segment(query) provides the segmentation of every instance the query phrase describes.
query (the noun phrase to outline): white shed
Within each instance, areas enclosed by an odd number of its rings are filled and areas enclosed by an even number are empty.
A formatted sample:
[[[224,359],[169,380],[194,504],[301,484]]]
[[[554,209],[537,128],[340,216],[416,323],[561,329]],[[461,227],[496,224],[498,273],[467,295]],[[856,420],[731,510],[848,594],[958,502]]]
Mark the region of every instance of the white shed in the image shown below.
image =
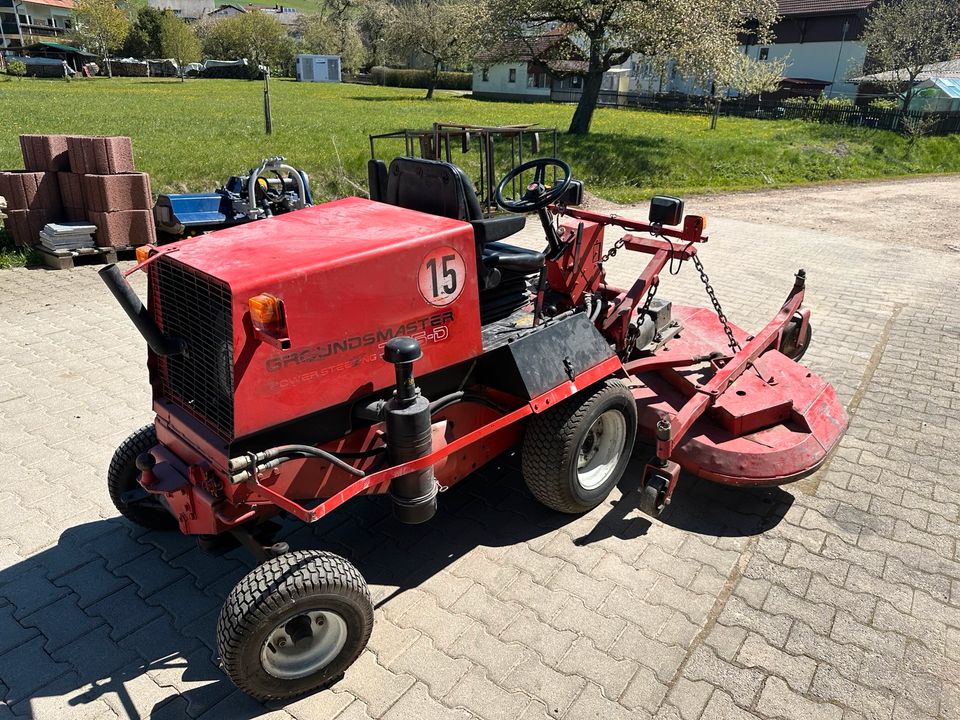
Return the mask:
[[[324,55],[302,54],[297,56],[296,69],[297,80],[303,82],[341,82],[341,57],[334,55]]]

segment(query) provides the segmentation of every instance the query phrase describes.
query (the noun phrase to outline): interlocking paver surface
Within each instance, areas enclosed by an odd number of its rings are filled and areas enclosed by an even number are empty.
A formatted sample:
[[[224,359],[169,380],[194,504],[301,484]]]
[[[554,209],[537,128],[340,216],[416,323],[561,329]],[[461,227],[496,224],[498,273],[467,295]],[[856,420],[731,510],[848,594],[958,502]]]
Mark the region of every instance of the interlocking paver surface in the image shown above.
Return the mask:
[[[960,178],[935,179],[694,199],[687,210],[707,209],[712,237],[701,256],[729,316],[746,328],[759,328],[777,311],[799,266],[806,268],[815,335],[804,362],[835,385],[852,418],[838,451],[817,474],[780,489],[731,489],[684,477],[669,511],[653,522],[637,511],[635,466],[607,502],[583,517],[559,516],[539,507],[524,489],[515,457],[505,457],[442,496],[439,516],[425,527],[401,527],[379,499],[354,500],[313,528],[288,522],[283,533],[294,548],[327,548],[354,561],[369,581],[378,607],[370,646],[334,689],[285,705],[262,706],[237,692],[216,667],[214,628],[221,599],[250,566],[240,551],[216,559],[200,554],[189,539],[139,530],[116,518],[103,479],[112,452],[127,434],[151,420],[144,345],[94,271],[0,270],[0,718],[370,718],[748,718],[903,719],[960,718],[960,325],[956,305],[960,282],[960,254],[946,248],[960,210]],[[707,304],[693,267],[663,279],[660,294],[681,301]],[[610,264],[613,281],[628,282],[643,260],[623,251]]]

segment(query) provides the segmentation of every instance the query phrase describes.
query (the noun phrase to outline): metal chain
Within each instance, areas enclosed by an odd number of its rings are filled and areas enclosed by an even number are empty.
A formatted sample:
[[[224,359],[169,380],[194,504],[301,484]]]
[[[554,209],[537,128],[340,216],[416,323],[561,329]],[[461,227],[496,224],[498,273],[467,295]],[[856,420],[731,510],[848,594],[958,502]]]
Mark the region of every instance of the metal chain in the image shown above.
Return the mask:
[[[736,353],[741,350],[740,345],[735,338],[728,321],[718,300],[714,290],[705,271],[702,263],[697,255],[693,255],[692,259],[711,302],[727,336],[730,348]]]
[[[621,238],[616,241],[612,248],[598,260],[598,265],[601,265],[610,259],[616,256],[619,249],[623,248],[625,245],[625,238]]]
[[[655,278],[652,283],[644,303],[640,311],[639,318],[638,327],[642,325],[649,316],[648,314],[653,299],[657,292],[659,284],[659,279]]]

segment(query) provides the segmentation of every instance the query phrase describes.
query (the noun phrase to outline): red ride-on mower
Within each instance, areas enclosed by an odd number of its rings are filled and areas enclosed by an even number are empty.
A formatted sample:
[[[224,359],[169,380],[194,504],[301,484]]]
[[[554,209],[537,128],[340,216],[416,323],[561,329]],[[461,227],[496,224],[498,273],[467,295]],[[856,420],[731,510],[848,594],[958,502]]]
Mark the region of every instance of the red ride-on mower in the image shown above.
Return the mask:
[[[363,576],[345,559],[326,552],[290,551],[284,543],[269,544],[258,530],[280,511],[312,523],[359,494],[387,494],[403,523],[427,522],[435,513],[438,493],[510,448],[520,445],[524,478],[535,498],[561,513],[583,513],[600,504],[625,472],[637,435],[655,444],[655,452],[636,482],[642,489],[642,509],[655,516],[669,503],[681,469],[727,485],[776,485],[816,469],[838,441],[848,420],[830,385],[796,362],[810,340],[809,313],[803,309],[804,273],[799,271],[782,309],[764,329],[750,336],[726,320],[697,255],[704,228],[700,216],[683,217],[681,200],[655,197],[646,222],[576,210],[583,189],[562,160],[539,159],[514,168],[499,184],[496,201],[513,215],[485,218],[468,178],[453,164],[404,157],[377,171],[387,178],[373,200],[347,198],[147,251],[136,268],[149,273],[147,311],[115,265],[100,272],[149,345],[148,363],[156,418],[118,448],[109,470],[109,492],[120,513],[138,524],[210,538],[229,533],[252,550],[261,563],[231,591],[217,625],[222,667],[239,688],[259,699],[291,697],[330,684],[359,656],[371,633],[373,609]],[[693,261],[706,286],[713,309],[673,304],[656,294],[665,265]],[[650,260],[631,288],[607,284],[603,264],[618,251],[644,252]],[[526,212],[538,215],[547,241],[543,253],[504,242],[524,227]],[[504,195],[521,173],[534,174],[518,198]],[[604,252],[605,229],[627,231]],[[548,169],[561,177],[547,185]]]

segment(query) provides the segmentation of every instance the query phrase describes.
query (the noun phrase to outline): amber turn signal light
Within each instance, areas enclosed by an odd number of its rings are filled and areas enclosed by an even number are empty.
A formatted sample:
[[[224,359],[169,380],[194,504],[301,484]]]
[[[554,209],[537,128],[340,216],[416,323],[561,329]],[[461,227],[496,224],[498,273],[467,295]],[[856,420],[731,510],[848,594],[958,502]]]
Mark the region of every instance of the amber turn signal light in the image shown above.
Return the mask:
[[[705,231],[707,223],[706,217],[697,215],[688,215],[684,218],[683,225],[684,234],[695,234],[700,235]]]
[[[141,265],[149,259],[151,251],[156,249],[156,247],[152,245],[142,245],[135,248],[135,257],[138,265]],[[146,271],[146,268],[141,268],[145,271]]]
[[[271,294],[260,294],[249,299],[248,304],[253,324],[258,330],[272,332],[277,331],[282,323],[282,312],[280,301]]]

